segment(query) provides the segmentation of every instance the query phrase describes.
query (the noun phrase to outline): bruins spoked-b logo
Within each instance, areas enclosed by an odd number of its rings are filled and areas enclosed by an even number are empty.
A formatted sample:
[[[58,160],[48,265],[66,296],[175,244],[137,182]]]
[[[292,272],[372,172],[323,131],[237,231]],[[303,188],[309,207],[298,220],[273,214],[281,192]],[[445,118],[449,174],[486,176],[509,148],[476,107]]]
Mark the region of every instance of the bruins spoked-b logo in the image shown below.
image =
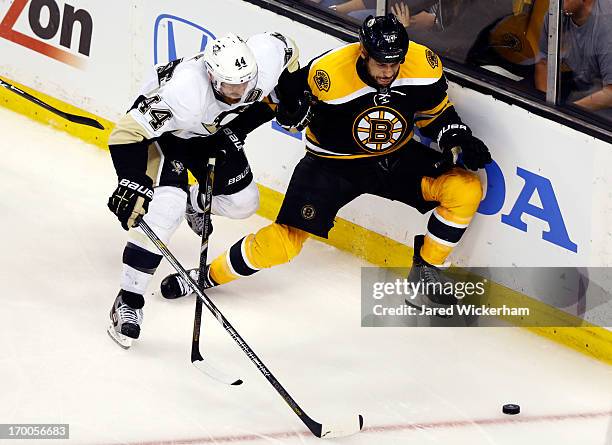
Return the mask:
[[[434,69],[438,67],[439,61],[437,56],[434,52],[429,49],[427,49],[425,53],[426,57],[427,60],[430,66]]]
[[[313,79],[316,85],[319,90],[329,92],[331,85],[331,81],[329,76],[327,72],[323,70],[316,70],[315,74]]]
[[[358,145],[366,151],[372,153],[378,153],[388,151],[394,148],[398,142],[402,140],[407,130],[407,125],[406,121],[397,110],[384,106],[377,106],[367,110],[362,113],[355,119],[353,127],[353,136]]]

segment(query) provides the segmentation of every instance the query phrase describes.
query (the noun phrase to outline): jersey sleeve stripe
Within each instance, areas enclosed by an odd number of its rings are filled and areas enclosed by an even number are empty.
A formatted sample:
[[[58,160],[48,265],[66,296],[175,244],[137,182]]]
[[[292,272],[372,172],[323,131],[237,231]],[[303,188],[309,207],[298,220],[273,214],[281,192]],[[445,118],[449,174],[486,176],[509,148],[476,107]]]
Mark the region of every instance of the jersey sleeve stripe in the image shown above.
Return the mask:
[[[418,86],[431,85],[437,82],[441,77],[424,77],[422,78],[398,78],[393,82],[392,87],[399,86]]]
[[[147,130],[128,113],[119,120],[112,131],[108,141],[109,145],[122,145],[140,142],[145,139],[149,139],[153,137]]]
[[[442,102],[437,106],[431,110],[423,111],[419,112],[415,114],[415,125],[419,128],[425,127],[435,120],[439,116],[447,109],[454,105],[449,100],[447,95]]]
[[[336,99],[326,100],[321,101],[333,105],[337,105],[347,103],[357,98],[371,93],[375,93],[376,91],[373,87],[366,86],[352,93]]]

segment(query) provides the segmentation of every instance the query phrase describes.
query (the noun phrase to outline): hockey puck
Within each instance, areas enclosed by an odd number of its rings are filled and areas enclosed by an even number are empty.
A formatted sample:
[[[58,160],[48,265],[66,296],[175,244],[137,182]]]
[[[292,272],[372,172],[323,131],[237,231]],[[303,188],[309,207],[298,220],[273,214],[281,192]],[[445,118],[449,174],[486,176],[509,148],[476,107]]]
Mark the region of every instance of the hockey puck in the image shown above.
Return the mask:
[[[502,412],[505,414],[511,415],[515,415],[520,413],[520,406],[516,404],[504,404],[502,408]]]

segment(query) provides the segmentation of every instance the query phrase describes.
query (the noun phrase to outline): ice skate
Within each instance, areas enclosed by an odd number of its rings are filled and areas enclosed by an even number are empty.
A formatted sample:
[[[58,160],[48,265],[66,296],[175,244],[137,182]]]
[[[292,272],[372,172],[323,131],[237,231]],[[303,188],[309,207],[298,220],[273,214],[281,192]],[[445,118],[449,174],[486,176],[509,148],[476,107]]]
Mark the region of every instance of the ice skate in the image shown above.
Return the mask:
[[[193,289],[177,272],[164,278],[161,283],[160,288],[162,296],[167,299],[175,299],[183,297],[193,293]],[[208,289],[218,285],[211,279],[209,271],[210,265],[206,265],[206,273],[204,281],[204,289]],[[199,274],[197,269],[190,269],[188,272],[191,278],[197,283]]]
[[[143,313],[142,308],[144,304],[144,299],[141,295],[123,290],[121,290],[115,300],[110,312],[110,325],[107,331],[110,337],[120,346],[127,350],[132,344],[133,339],[137,339],[140,334],[140,327],[143,321]]]
[[[420,255],[420,250],[424,242],[424,235],[416,235],[414,242],[414,254],[412,267],[408,276],[408,281],[419,287],[417,292],[405,299],[405,303],[420,310],[424,306],[428,308],[448,308],[458,304],[458,300],[456,299],[452,290],[452,281],[442,273],[439,268],[426,262]],[[439,313],[435,313],[436,316],[442,318],[449,318],[451,315],[443,315]]]
[[[204,224],[204,214],[199,212],[188,202],[186,208],[185,214],[185,218],[189,226],[192,230],[195,233],[199,236],[202,236]]]

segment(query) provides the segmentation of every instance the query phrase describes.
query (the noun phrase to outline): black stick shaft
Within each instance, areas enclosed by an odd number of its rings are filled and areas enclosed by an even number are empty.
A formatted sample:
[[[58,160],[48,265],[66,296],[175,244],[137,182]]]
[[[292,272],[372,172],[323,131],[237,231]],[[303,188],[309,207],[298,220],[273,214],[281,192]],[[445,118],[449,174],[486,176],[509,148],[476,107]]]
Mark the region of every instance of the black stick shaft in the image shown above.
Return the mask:
[[[260,359],[205,293],[201,290],[197,284],[164,244],[146,223],[143,219],[139,219],[139,226],[182,278],[192,287],[201,301],[214,316],[252,362],[279,394],[291,409],[296,414],[315,436],[321,437],[322,429],[322,425],[316,422],[306,414],[280,383],[272,373]]]
[[[100,129],[104,129],[101,123],[94,119],[87,117],[73,114],[62,111],[56,108],[34,96],[5,81],[0,78],[0,86],[4,87],[16,94],[63,118],[67,120],[78,124],[85,125]]]
[[[200,289],[204,289],[204,275],[207,261],[208,243],[210,231],[210,215],[212,203],[212,193],[214,178],[215,163],[216,161],[213,156],[208,160],[205,190],[204,226],[201,240],[201,244],[199,268],[198,285]],[[200,350],[199,339],[200,339],[202,315],[202,303],[200,299],[196,298],[194,317],[191,357],[191,362],[204,360]]]

